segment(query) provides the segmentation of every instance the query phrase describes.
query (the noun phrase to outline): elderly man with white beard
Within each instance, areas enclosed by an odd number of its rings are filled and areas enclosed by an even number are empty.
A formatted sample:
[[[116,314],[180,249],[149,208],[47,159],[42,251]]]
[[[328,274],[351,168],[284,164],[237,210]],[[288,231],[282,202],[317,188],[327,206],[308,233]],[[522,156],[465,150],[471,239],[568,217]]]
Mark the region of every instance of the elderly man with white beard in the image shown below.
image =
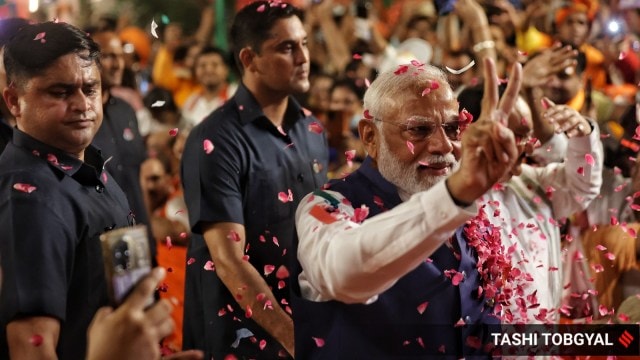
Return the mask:
[[[499,100],[495,67],[490,59],[485,64],[485,90],[483,112],[477,122],[469,124],[470,119],[461,111],[443,72],[431,66],[414,62],[380,74],[367,91],[364,100],[365,115],[359,124],[360,137],[369,155],[361,167],[345,179],[332,182],[324,190],[311,193],[301,201],[296,213],[298,263],[293,268],[293,313],[295,333],[296,356],[307,359],[323,358],[340,359],[365,358],[369,359],[438,356],[457,358],[464,356],[489,356],[491,350],[482,345],[488,336],[483,325],[500,323],[493,313],[493,301],[483,295],[484,278],[479,274],[477,250],[467,241],[463,225],[477,214],[475,201],[515,168],[519,154],[514,134],[506,125],[506,118],[515,104],[521,81],[521,67],[515,64],[506,94]]]

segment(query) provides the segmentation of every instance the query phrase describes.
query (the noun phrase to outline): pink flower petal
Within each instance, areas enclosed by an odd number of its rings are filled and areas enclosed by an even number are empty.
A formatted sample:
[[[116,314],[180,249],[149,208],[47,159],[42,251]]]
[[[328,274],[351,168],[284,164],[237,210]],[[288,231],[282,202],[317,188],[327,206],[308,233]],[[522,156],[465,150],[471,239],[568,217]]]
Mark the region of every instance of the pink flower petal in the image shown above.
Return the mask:
[[[273,236],[272,239],[273,243],[277,246],[279,247],[279,242],[277,238],[278,237]]]
[[[46,35],[46,32],[41,32],[37,34],[33,40],[35,40],[35,41],[44,39]]]
[[[366,109],[364,111],[364,118],[369,120],[374,119],[374,117],[370,115],[369,111],[370,110]]]
[[[264,4],[260,5],[256,10],[257,12],[261,12],[260,13],[265,11],[266,7],[266,5]]]
[[[206,154],[210,154],[214,149],[214,145],[213,144],[209,139],[205,139],[203,142],[203,147]]]
[[[579,167],[577,170],[577,173],[580,175],[584,175],[584,169],[583,167]]]
[[[179,130],[178,128],[171,128],[169,132],[170,136],[174,137],[178,134]]]
[[[260,350],[264,350],[264,347],[265,349],[267,343],[266,340],[262,339],[261,341],[260,339],[259,346]]]
[[[599,314],[602,316],[606,316],[609,312],[605,305],[599,305]]]
[[[426,302],[424,302],[419,305],[418,304],[417,311],[420,313],[418,314],[423,314],[425,311],[429,303],[428,301]]]
[[[597,244],[595,248],[600,251],[603,251],[608,249],[604,246],[600,244]]]
[[[267,276],[272,273],[275,269],[275,266],[273,265],[265,265],[264,268],[264,275]]]
[[[325,340],[321,338],[313,337],[312,338],[318,348],[323,347],[325,344]]]
[[[405,73],[409,70],[409,66],[407,65],[399,65],[397,69],[394,72],[395,75],[400,75]]]
[[[245,317],[247,318],[251,318],[253,314],[253,312],[250,306],[248,305],[247,304],[245,311]]]
[[[605,254],[605,257],[610,260],[612,261],[615,260],[615,255],[613,253],[609,252]]]
[[[206,262],[203,268],[208,271],[215,271],[215,266],[213,262],[209,260],[209,261]]]
[[[288,270],[286,266],[282,265],[281,265],[276,272],[276,278],[281,279],[285,279],[289,277],[290,275]]]
[[[352,57],[354,60],[358,60],[362,59],[362,56],[360,54],[355,53],[355,55],[354,53]]]
[[[38,347],[43,343],[43,338],[42,336],[38,334],[35,334],[30,337],[29,341],[33,346]],[[45,33],[40,33],[43,34]]]
[[[595,161],[594,157],[590,154],[585,154],[585,160],[588,165],[593,166],[595,165]]]
[[[363,222],[368,216],[369,214],[369,208],[365,205],[364,204],[359,208],[354,209],[354,216],[350,219],[354,222],[359,223]]]
[[[421,93],[422,98],[423,97],[431,92],[431,88],[429,87],[425,88]]]
[[[411,154],[414,154],[414,144],[412,142],[408,141],[407,140],[406,145],[409,150]]]
[[[466,324],[462,318],[460,318],[454,325],[454,327],[460,327],[466,325]]]
[[[288,189],[288,193],[283,192],[279,192],[278,194],[278,198],[281,202],[285,203],[293,201],[293,195],[291,189]]]
[[[29,184],[23,183],[17,183],[13,185],[13,188],[16,190],[27,193],[31,193],[37,189],[36,187]]]
[[[352,161],[355,157],[356,153],[356,150],[347,150],[349,151],[345,151],[346,160],[348,161]]]
[[[321,134],[323,132],[323,128],[322,127],[318,122],[314,121],[308,125],[308,129],[309,131],[317,134]]]
[[[464,279],[464,273],[460,272],[457,272],[452,278],[452,283],[454,286],[458,286]]]
[[[196,261],[195,258],[192,257],[187,260],[187,265],[191,265],[192,264]]]
[[[227,239],[231,240],[235,242],[237,242],[241,241],[241,239],[240,234],[233,230],[230,230],[227,236]]]
[[[168,249],[171,249],[173,247],[171,238],[170,236],[166,236],[165,240],[165,244]]]

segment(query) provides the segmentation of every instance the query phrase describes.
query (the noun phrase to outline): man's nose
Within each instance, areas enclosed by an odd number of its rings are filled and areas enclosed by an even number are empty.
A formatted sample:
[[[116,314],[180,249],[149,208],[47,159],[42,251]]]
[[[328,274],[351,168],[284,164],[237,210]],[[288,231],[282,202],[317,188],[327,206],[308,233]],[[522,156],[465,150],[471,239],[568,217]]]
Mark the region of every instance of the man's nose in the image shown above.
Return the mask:
[[[443,155],[447,154],[453,151],[453,146],[450,139],[446,135],[444,129],[440,126],[438,126],[435,131],[427,140],[427,151],[432,154]]]

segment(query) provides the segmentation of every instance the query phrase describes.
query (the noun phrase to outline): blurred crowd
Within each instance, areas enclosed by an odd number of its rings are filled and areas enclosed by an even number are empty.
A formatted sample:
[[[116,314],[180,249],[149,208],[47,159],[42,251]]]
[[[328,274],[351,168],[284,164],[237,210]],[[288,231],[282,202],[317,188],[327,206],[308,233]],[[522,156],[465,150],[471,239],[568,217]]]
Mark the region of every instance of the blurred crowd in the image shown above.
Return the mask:
[[[640,169],[636,160],[640,147],[640,89],[640,0],[472,0],[464,1],[396,0],[313,0],[293,3],[303,9],[310,59],[310,91],[295,97],[321,121],[330,147],[329,178],[341,178],[356,170],[366,155],[358,135],[358,122],[364,115],[363,95],[378,73],[412,61],[431,64],[444,70],[462,106],[471,113],[479,114],[483,58],[495,59],[499,78],[506,78],[508,69],[516,62],[524,64],[523,93],[539,103],[543,96],[558,104],[565,104],[597,123],[605,152],[602,190],[587,210],[556,221],[561,232],[563,249],[557,270],[563,285],[561,316],[568,322],[614,314],[624,299],[640,293],[640,271],[637,260],[640,249],[636,234],[640,231]],[[216,19],[212,3],[205,3],[195,32],[186,34],[181,23],[151,21],[142,28],[108,16],[86,29],[101,47],[102,82],[109,98],[102,127],[94,143],[121,156],[106,165],[124,190],[139,221],[150,225],[155,240],[158,264],[169,270],[165,282],[160,288],[161,295],[174,300],[176,332],[163,343],[168,353],[182,349],[182,306],[190,227],[179,174],[184,144],[190,130],[234,95],[240,77],[232,57],[226,50],[212,45]],[[523,161],[533,165],[564,161],[566,146],[534,116],[533,129],[538,149]],[[2,108],[4,117],[10,122],[11,114]],[[3,20],[2,27],[13,20]]]

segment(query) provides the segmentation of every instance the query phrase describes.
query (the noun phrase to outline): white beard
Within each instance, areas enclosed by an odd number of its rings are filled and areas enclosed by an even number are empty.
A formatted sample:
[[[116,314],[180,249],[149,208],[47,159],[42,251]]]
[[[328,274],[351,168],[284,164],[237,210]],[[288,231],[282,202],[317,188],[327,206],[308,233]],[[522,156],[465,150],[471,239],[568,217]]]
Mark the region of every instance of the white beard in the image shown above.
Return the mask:
[[[449,176],[449,174],[437,176],[424,175],[420,175],[418,171],[419,163],[414,163],[405,165],[390,151],[385,139],[381,136],[380,149],[379,147],[377,162],[378,170],[385,179],[396,186],[402,200],[405,201],[414,194],[428,189]],[[451,173],[457,169],[459,164],[452,153],[444,155],[430,155],[420,160],[426,163],[440,163],[445,162],[454,164]]]

